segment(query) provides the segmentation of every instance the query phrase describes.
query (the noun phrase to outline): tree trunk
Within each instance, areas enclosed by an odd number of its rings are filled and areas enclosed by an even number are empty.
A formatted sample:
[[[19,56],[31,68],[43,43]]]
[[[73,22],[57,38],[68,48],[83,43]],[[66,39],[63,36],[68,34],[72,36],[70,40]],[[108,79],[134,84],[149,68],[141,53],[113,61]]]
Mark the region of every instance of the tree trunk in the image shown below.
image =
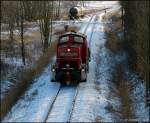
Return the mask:
[[[48,49],[48,45],[49,35],[49,24],[48,13],[45,13],[44,24],[44,52]]]
[[[21,32],[21,47],[22,61],[25,66],[25,52],[24,41],[23,38],[24,40],[24,36],[23,27],[24,29],[23,22],[24,17],[23,10],[23,6],[21,6],[21,26],[20,24]]]
[[[59,1],[58,10],[58,20],[60,16],[60,5],[61,1],[59,0],[58,3]]]
[[[49,44],[51,44],[52,38],[52,28],[53,24],[52,26],[53,14],[53,8],[52,10],[50,23],[50,37]],[[52,3],[52,9],[53,7],[53,1]]]
[[[42,39],[43,41],[43,46],[44,44],[43,49],[43,53],[45,53],[48,48],[50,41],[51,43],[52,35],[52,26],[53,10],[53,1],[50,2],[44,1],[41,3],[42,9],[40,13],[40,26],[41,38],[44,38]],[[50,27],[50,32],[49,30]]]

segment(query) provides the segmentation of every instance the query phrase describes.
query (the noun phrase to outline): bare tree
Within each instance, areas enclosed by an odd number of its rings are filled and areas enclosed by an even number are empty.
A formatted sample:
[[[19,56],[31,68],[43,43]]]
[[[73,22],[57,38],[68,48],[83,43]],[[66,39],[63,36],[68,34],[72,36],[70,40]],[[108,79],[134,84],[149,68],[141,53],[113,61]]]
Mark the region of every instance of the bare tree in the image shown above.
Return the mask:
[[[15,27],[15,23],[16,11],[16,2],[12,1],[5,1],[3,5],[6,6],[4,8],[6,9],[4,10],[3,11],[5,15],[5,19],[8,21],[6,21],[8,24],[8,28],[10,33],[9,34],[10,47],[12,50],[13,46],[14,36],[13,32]]]
[[[60,10],[61,2],[62,1],[58,0],[55,2],[55,18],[58,19],[59,19],[60,14]]]
[[[53,9],[54,5],[52,1],[51,5],[52,9],[50,15],[50,31],[49,44],[51,44],[52,38],[52,30],[53,32],[52,28],[53,24],[52,25],[53,17]]]
[[[20,24],[20,31],[21,45],[21,51],[22,61],[25,66],[25,51],[24,38],[24,23],[23,25],[24,21],[24,5],[23,7],[24,1],[20,1],[19,6],[19,10]]]
[[[51,43],[52,35],[52,26],[53,10],[53,1],[43,1],[41,2],[40,0],[41,10],[40,14],[40,18],[39,22],[40,20],[40,25],[41,35],[44,47],[43,45],[43,51],[44,53],[47,49],[49,44],[50,41]],[[49,26],[50,28],[50,32],[49,31]],[[51,35],[50,33],[51,32]]]
[[[60,15],[61,2],[62,1],[58,0],[58,19]]]
[[[24,15],[25,19],[29,21],[31,21],[33,17],[33,14],[34,10],[33,12],[34,6],[33,8],[34,4],[33,2],[35,1],[23,1]]]
[[[82,6],[85,7],[85,3],[84,0],[82,0],[81,3]]]

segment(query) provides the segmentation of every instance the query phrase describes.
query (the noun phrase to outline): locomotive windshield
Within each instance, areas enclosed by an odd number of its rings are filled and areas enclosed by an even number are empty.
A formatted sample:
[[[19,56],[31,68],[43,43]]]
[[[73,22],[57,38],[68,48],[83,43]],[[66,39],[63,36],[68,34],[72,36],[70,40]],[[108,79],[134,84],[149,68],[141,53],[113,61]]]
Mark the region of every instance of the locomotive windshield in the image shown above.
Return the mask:
[[[65,36],[61,38],[59,42],[60,43],[67,43],[69,39],[69,36]]]
[[[74,36],[74,42],[81,43],[83,43],[83,38],[79,36]]]

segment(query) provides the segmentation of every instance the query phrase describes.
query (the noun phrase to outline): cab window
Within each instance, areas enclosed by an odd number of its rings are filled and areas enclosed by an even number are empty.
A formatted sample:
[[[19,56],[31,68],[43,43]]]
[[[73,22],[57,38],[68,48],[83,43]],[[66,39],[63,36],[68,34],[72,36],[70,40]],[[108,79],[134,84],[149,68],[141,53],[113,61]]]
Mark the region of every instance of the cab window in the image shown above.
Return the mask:
[[[67,43],[69,39],[69,36],[65,36],[60,38],[59,43]]]
[[[83,38],[79,36],[74,36],[74,42],[81,43],[83,43]]]

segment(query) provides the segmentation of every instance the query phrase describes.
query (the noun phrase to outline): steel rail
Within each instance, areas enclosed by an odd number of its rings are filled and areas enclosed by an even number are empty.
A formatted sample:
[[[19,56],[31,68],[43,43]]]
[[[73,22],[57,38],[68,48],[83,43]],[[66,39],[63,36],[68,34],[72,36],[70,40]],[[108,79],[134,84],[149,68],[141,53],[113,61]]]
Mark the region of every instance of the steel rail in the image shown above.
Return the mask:
[[[90,24],[90,23],[92,20],[94,16],[93,14],[91,18],[88,23],[88,24],[85,29],[83,33],[85,34]]]
[[[47,113],[45,118],[43,122],[46,122],[50,113],[53,108],[53,106],[57,98],[62,87],[61,85],[57,92],[53,100],[53,101],[50,106],[48,110],[48,113]]]
[[[71,120],[74,109],[76,100],[78,93],[79,89],[79,85],[78,84],[76,91],[73,102],[72,107],[71,109],[69,118],[67,122],[70,122]],[[87,26],[84,31],[84,35],[85,34],[89,26],[91,21],[92,21],[93,17],[97,15],[93,15],[89,21],[88,25]],[[95,25],[94,23],[92,27],[92,32],[90,36],[90,40],[89,43],[90,43],[92,38],[93,32]],[[94,19],[94,21],[95,21],[95,20]]]
[[[71,110],[69,114],[70,114],[67,122],[71,122],[69,121],[71,120],[74,109],[76,100],[79,90],[79,84],[76,89],[75,95],[73,101],[72,102],[72,106]]]

